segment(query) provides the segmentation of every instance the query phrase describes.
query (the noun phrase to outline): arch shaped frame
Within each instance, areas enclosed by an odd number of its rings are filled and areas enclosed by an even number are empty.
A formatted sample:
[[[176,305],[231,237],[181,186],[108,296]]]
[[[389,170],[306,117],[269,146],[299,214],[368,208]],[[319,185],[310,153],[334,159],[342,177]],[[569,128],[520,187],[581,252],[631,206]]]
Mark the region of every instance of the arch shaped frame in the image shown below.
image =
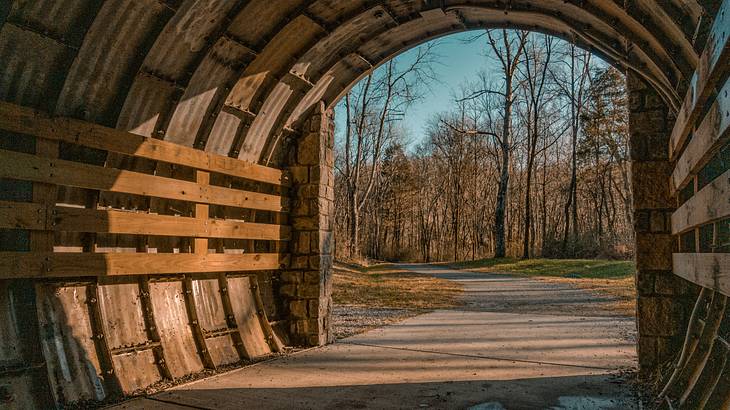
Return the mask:
[[[187,246],[195,252],[185,259],[198,264],[194,273],[163,266],[164,280],[132,279],[78,280],[27,279],[22,265],[0,260],[0,270],[15,270],[23,280],[0,280],[0,312],[1,334],[28,344],[17,352],[0,343],[0,357],[10,370],[0,369],[0,381],[10,380],[11,391],[37,406],[87,399],[102,399],[116,389],[125,391],[241,358],[254,357],[281,348],[277,335],[293,345],[317,345],[329,342],[333,135],[332,105],[361,78],[402,51],[451,33],[489,28],[517,28],[543,32],[573,41],[627,72],[631,106],[632,155],[637,226],[640,354],[641,368],[649,372],[675,351],[691,293],[687,284],[671,274],[674,239],[670,222],[676,203],[665,186],[677,158],[671,150],[683,147],[687,132],[673,130],[675,116],[685,129],[699,119],[699,110],[684,110],[688,103],[706,102],[708,91],[696,84],[714,76],[705,72],[715,58],[712,24],[720,9],[718,2],[694,0],[357,0],[230,0],[18,0],[0,5],[0,101],[40,110],[18,120],[15,128],[46,132],[63,143],[40,138],[18,138],[16,132],[1,132],[2,150],[29,152],[27,160],[55,167],[54,155],[101,168],[115,168],[179,180],[213,198],[211,184],[234,190],[236,177],[256,175],[291,199],[288,220],[275,230],[257,223],[274,208],[242,214],[252,225],[238,221],[219,223],[212,217],[227,216],[219,203],[194,200],[183,206],[184,223],[196,232],[195,241],[156,242],[160,250]],[[4,190],[0,211],[17,202],[46,205],[48,212],[58,203],[99,211],[99,206],[139,207],[139,199],[97,189],[56,189],[45,183],[21,184],[0,180]],[[248,254],[220,274],[228,241],[211,240],[217,256],[205,255],[211,228],[200,228],[199,223],[218,224],[216,230],[239,230],[233,247],[257,252],[262,238],[290,239],[286,261],[275,255]],[[26,244],[53,252],[55,235],[14,229],[0,231],[0,251]],[[120,326],[133,323],[141,339],[127,345],[97,332],[114,311]],[[141,201],[150,214],[180,207],[186,194],[164,192],[164,200]],[[129,273],[140,268],[123,255],[105,258],[103,268]],[[61,237],[86,251],[95,249],[95,238],[72,235]],[[166,305],[174,320],[157,327],[155,314]],[[17,226],[53,224],[50,211],[43,221],[12,220]],[[159,158],[178,152],[185,160],[161,167]],[[180,336],[179,351],[164,345],[172,333]],[[95,150],[68,149],[80,141],[97,145]],[[73,345],[55,337],[61,333],[76,339]],[[174,355],[187,365],[164,364]],[[210,173],[224,173],[223,181],[212,181]],[[125,316],[125,302],[139,314]],[[140,154],[148,161],[129,161],[128,156]],[[129,248],[130,244],[120,240],[109,247]],[[153,241],[131,245],[145,251]],[[135,227],[155,217],[141,215]],[[727,45],[722,44],[719,58],[727,58]],[[255,198],[271,200],[271,189]],[[14,361],[20,357],[33,365],[24,367]],[[259,280],[241,274],[254,269]],[[253,333],[234,332],[244,325]],[[34,128],[34,118],[48,127]],[[164,303],[177,299],[175,310]],[[109,150],[95,138],[112,143]],[[18,318],[31,325],[18,328]],[[76,383],[69,374],[85,376]],[[53,269],[47,259],[40,268]]]

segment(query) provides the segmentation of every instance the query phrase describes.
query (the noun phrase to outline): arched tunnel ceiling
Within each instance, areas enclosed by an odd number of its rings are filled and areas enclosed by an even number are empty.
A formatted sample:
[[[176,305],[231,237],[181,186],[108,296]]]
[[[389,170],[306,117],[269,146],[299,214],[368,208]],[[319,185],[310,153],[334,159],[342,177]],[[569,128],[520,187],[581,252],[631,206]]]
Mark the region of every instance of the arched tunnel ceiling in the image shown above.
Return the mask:
[[[18,0],[0,6],[0,99],[175,142],[255,162],[267,163],[282,134],[295,127],[299,118],[320,99],[331,105],[358,79],[393,56],[428,39],[470,29],[508,27],[541,31],[574,40],[617,66],[636,71],[659,90],[666,100],[677,109],[704,44],[703,34],[716,10],[704,9],[714,2],[691,0],[443,0],[273,0]]]

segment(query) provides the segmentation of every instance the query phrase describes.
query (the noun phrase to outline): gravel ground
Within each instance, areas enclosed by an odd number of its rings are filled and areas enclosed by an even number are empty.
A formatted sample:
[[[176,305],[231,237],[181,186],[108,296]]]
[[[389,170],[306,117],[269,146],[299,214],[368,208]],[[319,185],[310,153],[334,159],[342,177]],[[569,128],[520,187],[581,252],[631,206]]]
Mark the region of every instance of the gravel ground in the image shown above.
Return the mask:
[[[375,308],[347,305],[334,305],[332,315],[333,330],[336,339],[340,339],[361,333],[371,329],[398,322],[411,317],[427,312],[427,310],[417,309]]]

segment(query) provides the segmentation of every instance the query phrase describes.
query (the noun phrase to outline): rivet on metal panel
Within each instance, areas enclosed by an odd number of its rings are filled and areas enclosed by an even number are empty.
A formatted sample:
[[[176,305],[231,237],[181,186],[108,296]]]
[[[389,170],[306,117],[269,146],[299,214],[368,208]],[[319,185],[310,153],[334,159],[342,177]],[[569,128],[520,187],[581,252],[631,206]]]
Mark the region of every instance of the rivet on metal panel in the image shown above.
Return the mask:
[[[92,304],[96,303],[97,302],[96,298],[91,298],[90,300],[89,298],[89,303]]]

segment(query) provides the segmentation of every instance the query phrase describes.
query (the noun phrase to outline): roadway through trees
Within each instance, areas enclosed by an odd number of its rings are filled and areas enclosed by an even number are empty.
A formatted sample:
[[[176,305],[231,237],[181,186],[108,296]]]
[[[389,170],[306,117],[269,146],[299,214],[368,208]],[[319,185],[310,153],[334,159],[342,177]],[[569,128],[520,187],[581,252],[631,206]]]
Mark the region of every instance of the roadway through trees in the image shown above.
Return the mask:
[[[636,365],[634,318],[607,315],[600,305],[606,300],[589,292],[566,285],[507,275],[466,272],[428,265],[404,265],[407,269],[456,281],[464,287],[464,306],[450,310],[439,310],[338,341],[334,344],[301,352],[216,376],[122,404],[118,408],[203,409],[266,408],[270,409],[413,408],[523,409],[639,409],[638,398],[629,380]]]

